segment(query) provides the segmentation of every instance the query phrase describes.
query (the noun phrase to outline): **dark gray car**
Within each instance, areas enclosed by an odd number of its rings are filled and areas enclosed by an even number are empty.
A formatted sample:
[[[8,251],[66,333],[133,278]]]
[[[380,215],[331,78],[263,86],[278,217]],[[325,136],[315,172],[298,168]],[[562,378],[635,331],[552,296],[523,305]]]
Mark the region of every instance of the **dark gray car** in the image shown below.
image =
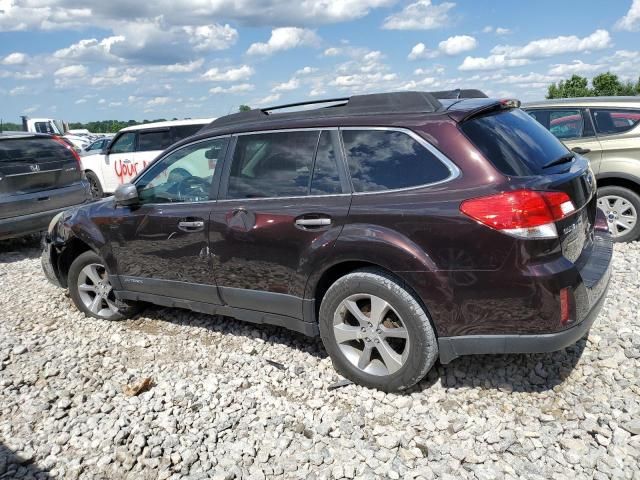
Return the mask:
[[[82,172],[78,155],[63,139],[50,135],[14,133],[16,134],[0,134],[0,240],[16,237],[45,230],[53,217],[68,207],[88,202],[91,198],[88,184]]]

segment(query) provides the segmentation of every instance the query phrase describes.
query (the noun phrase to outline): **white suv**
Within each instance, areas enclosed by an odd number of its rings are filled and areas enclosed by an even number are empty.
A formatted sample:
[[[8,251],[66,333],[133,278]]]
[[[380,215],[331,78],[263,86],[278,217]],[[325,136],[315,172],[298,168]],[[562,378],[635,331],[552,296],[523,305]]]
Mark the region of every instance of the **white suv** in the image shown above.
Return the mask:
[[[82,167],[91,186],[92,197],[99,198],[106,194],[112,194],[118,185],[129,182],[135,177],[166,148],[175,143],[198,132],[205,125],[214,120],[215,119],[195,119],[150,123],[125,128],[119,131],[105,150],[95,154],[82,157]]]

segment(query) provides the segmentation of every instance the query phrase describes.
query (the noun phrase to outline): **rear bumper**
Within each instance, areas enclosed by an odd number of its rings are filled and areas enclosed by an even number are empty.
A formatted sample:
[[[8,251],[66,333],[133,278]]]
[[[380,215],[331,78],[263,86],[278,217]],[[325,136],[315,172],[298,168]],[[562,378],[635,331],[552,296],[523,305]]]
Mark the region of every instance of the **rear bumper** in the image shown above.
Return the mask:
[[[577,314],[580,322],[566,329],[550,333],[521,334],[471,335],[444,337],[438,338],[440,359],[441,363],[446,364],[458,357],[466,355],[483,354],[543,353],[557,351],[573,344],[586,335],[596,319],[603,306],[610,283],[612,256],[613,251],[611,238],[608,234],[597,231],[589,261],[579,266],[581,281],[575,292]]]
[[[17,237],[34,233],[45,231],[53,217],[59,213],[75,206],[71,205],[63,208],[59,208],[22,216],[3,219],[0,220],[0,240]]]

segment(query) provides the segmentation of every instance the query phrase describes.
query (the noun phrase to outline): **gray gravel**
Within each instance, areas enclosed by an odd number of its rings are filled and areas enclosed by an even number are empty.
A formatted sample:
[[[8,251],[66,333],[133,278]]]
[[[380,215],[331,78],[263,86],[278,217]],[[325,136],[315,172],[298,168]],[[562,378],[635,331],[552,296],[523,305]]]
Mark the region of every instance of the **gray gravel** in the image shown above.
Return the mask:
[[[406,395],[386,394],[352,385],[328,390],[338,379],[319,341],[269,326],[257,327],[229,319],[216,318],[173,309],[151,307],[135,320],[115,324],[89,319],[77,312],[64,292],[48,284],[41,273],[36,241],[0,242],[0,479],[39,478],[147,479],[188,478],[242,479],[286,478],[310,480],[336,478],[511,479],[640,478],[640,242],[616,246],[614,277],[609,299],[588,340],[554,354],[486,356],[458,359],[446,367],[437,366],[424,381]],[[122,388],[151,376],[154,386],[137,396],[125,396]]]

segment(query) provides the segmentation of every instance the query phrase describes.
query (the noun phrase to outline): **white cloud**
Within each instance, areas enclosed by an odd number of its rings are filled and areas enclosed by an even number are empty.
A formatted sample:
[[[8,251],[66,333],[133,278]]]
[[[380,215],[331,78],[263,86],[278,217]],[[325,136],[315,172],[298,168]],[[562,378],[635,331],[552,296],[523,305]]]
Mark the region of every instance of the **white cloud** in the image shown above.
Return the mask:
[[[110,102],[108,105],[108,107],[115,107],[122,106],[123,103],[118,101],[119,102]]]
[[[121,36],[112,36],[100,40],[94,39],[84,39],[66,48],[60,49],[54,52],[53,56],[58,59],[92,62],[118,61],[118,58],[110,53],[112,46],[116,43],[125,41],[125,37]]]
[[[222,82],[235,82],[245,80],[251,77],[254,73],[254,69],[252,67],[245,65],[237,67],[233,67],[226,69],[221,69],[216,67],[210,69],[202,75],[202,79],[211,81]]]
[[[109,67],[104,70],[90,77],[89,85],[99,87],[103,87],[117,85],[131,84],[137,82],[138,76],[144,73],[144,69],[137,67],[120,68],[118,67]]]
[[[458,68],[460,71],[487,70],[501,68],[507,68],[521,66],[530,63],[530,61],[526,59],[511,59],[502,53],[501,55],[491,55],[488,57],[475,57],[467,56]]]
[[[158,96],[160,97],[155,97],[149,100],[146,104],[148,107],[152,107],[165,105],[170,102],[170,98],[165,96]]]
[[[323,53],[324,56],[336,56],[340,54],[341,53],[341,49],[335,47],[331,47],[326,49],[325,50]]]
[[[28,58],[26,54],[18,52],[15,52],[8,55],[1,60],[0,64],[7,65],[20,65],[25,64]]]
[[[575,60],[569,64],[557,64],[553,65],[550,69],[548,73],[555,76],[564,77],[572,74],[576,74],[580,73],[582,74],[595,72],[607,68],[602,64],[591,64],[585,63],[580,60]]]
[[[492,26],[485,26],[482,31],[484,33],[492,33],[494,31],[494,27]]]
[[[438,56],[438,52],[433,50],[429,50],[424,43],[420,42],[414,46],[408,56],[408,60],[413,60],[431,58]]]
[[[599,29],[587,37],[581,38],[574,35],[568,36],[560,36],[552,38],[546,38],[533,41],[523,46],[498,45],[492,49],[491,53],[496,55],[505,54],[512,58],[539,58],[548,57],[561,54],[599,50],[607,48],[612,45],[610,34],[605,30]]]
[[[260,99],[254,102],[253,103],[259,106],[263,106],[267,105],[268,106],[274,102],[278,101],[280,99],[281,95],[280,93],[274,93]]]
[[[310,46],[317,45],[320,40],[314,31],[302,28],[294,27],[280,27],[272,30],[270,38],[267,43],[252,43],[246,53],[250,55],[269,55],[281,51],[287,50],[301,46]]]
[[[79,105],[79,104],[83,104],[87,102],[87,99],[81,98],[83,99],[79,99],[74,102],[74,104]]]
[[[308,75],[318,71],[318,68],[314,67],[306,66],[296,71],[296,75]]]
[[[17,86],[9,91],[9,95],[12,96],[22,95],[22,94],[26,93],[26,87],[24,86]]]
[[[54,72],[54,76],[62,78],[81,78],[86,76],[88,72],[88,68],[83,65],[75,64],[77,65],[71,65],[60,68]]]
[[[201,68],[204,63],[204,59],[200,59],[195,61],[187,63],[182,64],[178,64],[168,65],[161,68],[163,70],[170,73],[190,73]]]
[[[26,108],[22,111],[26,114],[30,114],[36,111],[40,108],[40,105],[33,105],[33,106]]]
[[[276,86],[272,88],[272,92],[280,92],[291,91],[296,89],[300,87],[300,82],[296,77],[292,77],[289,81],[278,84]]]
[[[106,102],[106,99],[102,98],[98,100],[98,104],[106,104],[107,100]]]
[[[495,29],[495,33],[498,35],[508,35],[512,33],[512,31],[511,30],[507,28],[498,27]]]
[[[184,30],[190,37],[189,42],[194,45],[195,51],[211,51],[227,49],[232,45],[236,43],[238,36],[238,31],[227,24],[223,25],[212,24],[214,25],[192,26],[185,26]]]
[[[640,0],[633,0],[632,4],[627,14],[618,20],[615,25],[615,29],[630,31],[638,31],[640,28]]]
[[[243,93],[251,91],[255,88],[253,84],[245,83],[233,85],[227,88],[219,86],[210,89],[209,92],[212,94],[228,93],[232,94]]]
[[[419,0],[414,3],[408,5],[401,11],[386,18],[383,24],[383,29],[406,30],[426,30],[439,28],[449,24],[449,12],[455,5],[456,3],[446,2],[436,5],[430,0]]]
[[[445,54],[451,56],[466,52],[474,49],[477,47],[478,43],[474,37],[466,35],[461,35],[457,36],[453,36],[439,43],[439,50]]]

